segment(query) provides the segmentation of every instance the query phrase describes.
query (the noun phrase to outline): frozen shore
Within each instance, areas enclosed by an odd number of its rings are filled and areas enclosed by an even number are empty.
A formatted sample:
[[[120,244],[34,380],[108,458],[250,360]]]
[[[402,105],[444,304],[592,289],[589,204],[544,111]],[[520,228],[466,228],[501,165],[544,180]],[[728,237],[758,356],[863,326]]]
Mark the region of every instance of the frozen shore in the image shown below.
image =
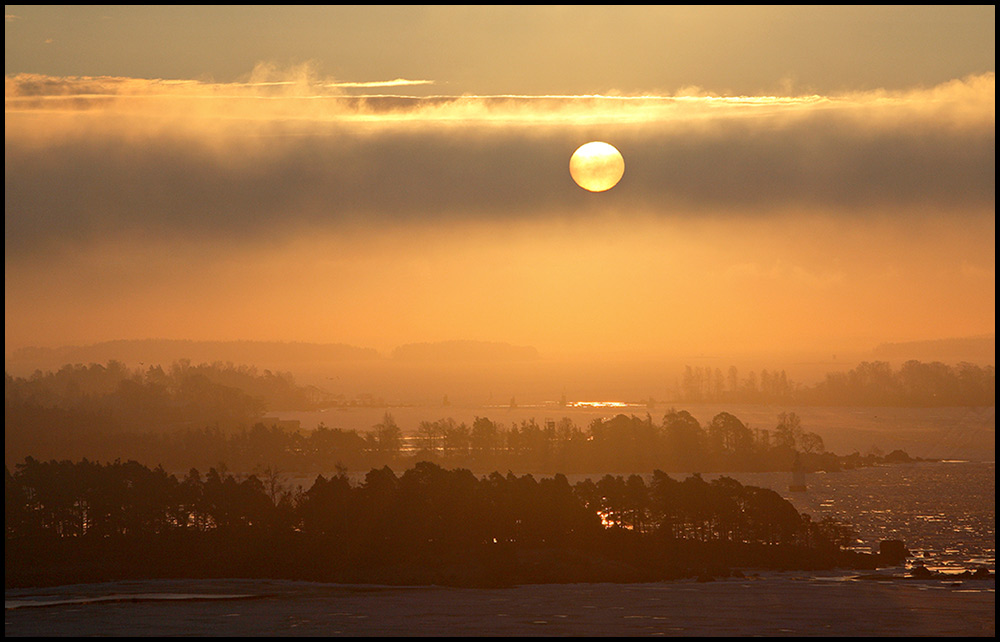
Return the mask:
[[[524,636],[719,636],[723,635],[812,636],[993,636],[995,631],[995,580],[859,580],[848,574],[770,573],[708,582],[684,581],[631,584],[542,584],[493,589],[343,585],[302,582],[238,580],[173,580],[118,582],[6,591],[5,636],[191,636]]]

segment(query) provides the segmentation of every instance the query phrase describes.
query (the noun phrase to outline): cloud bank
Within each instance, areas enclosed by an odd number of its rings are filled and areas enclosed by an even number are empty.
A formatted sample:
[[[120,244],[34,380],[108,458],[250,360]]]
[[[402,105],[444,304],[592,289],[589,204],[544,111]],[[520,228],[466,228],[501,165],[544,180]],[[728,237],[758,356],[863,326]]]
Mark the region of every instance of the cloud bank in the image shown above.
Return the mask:
[[[995,201],[995,82],[993,74],[972,77],[927,89],[832,96],[772,97],[669,96],[433,96],[359,96],[344,94],[345,84],[312,77],[305,71],[285,79],[272,73],[256,73],[249,82],[224,84],[123,78],[61,78],[27,75],[5,78],[5,249],[9,260],[51,248],[123,237],[253,239],[280,237],[316,228],[472,221],[510,221],[636,213],[664,217],[762,217],[793,211],[834,213],[844,217],[992,212]],[[574,148],[592,139],[615,143],[626,159],[626,174],[616,189],[596,197],[576,187],[568,175],[568,159]]]
[[[156,337],[203,340],[299,341],[370,346],[386,353],[403,344],[460,340],[534,346],[542,356],[557,352],[597,354],[710,355],[797,350],[837,354],[882,343],[984,334],[995,328],[995,82],[992,73],[905,92],[883,91],[821,96],[719,96],[691,90],[674,95],[506,96],[409,96],[404,87],[349,87],[301,68],[285,73],[263,65],[237,83],[105,77],[67,78],[22,75],[5,78],[5,337],[8,348]],[[594,139],[615,144],[625,156],[625,175],[613,190],[595,195],[574,185],[568,163],[576,147]]]

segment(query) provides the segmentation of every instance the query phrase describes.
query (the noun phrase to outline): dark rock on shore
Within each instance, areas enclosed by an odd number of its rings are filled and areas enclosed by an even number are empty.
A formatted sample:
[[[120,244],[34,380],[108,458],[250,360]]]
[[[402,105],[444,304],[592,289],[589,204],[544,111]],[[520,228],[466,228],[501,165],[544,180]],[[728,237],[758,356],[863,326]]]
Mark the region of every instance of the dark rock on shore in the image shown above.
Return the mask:
[[[902,540],[895,539],[891,540],[882,540],[879,545],[879,549],[878,553],[880,564],[888,566],[893,566],[901,564],[911,555],[910,551],[906,548],[905,544]]]

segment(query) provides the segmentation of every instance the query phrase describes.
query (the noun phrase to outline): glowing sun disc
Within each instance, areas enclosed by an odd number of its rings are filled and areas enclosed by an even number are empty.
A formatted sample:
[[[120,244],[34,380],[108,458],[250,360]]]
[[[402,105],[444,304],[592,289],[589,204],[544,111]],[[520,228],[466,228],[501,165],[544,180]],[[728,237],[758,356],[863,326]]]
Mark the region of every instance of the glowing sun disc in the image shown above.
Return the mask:
[[[604,142],[595,141],[584,144],[575,151],[571,157],[569,165],[570,174],[575,182],[581,187],[592,192],[601,192],[609,190],[617,184],[623,176],[625,168],[624,160],[620,152],[613,146]]]

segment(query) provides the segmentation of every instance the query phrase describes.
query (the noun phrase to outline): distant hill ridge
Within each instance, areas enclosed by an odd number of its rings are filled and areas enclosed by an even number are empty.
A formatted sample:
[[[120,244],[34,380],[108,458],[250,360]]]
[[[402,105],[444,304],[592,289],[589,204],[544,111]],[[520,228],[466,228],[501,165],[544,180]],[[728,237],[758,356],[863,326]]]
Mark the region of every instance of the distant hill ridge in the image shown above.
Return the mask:
[[[937,361],[950,362],[968,361],[974,363],[995,363],[995,334],[970,337],[891,343],[883,343],[873,350],[874,357],[881,359]]]
[[[373,348],[358,347],[345,344],[266,341],[204,341],[161,339],[115,340],[80,346],[64,346],[52,348],[36,347],[18,348],[4,358],[10,365],[45,369],[78,363],[105,363],[111,360],[120,361],[132,367],[139,365],[169,364],[184,358],[196,363],[230,362],[237,363],[252,363],[267,367],[271,364],[293,365],[332,362],[377,360],[383,357]],[[539,351],[532,346],[517,346],[502,342],[454,340],[448,341],[404,344],[392,350],[391,358],[398,361],[479,362],[505,362],[537,360]]]
[[[239,341],[208,341],[148,339],[144,340],[115,340],[84,346],[66,346],[54,348],[24,347],[16,350],[6,357],[7,362],[62,365],[68,363],[102,363],[113,359],[129,364],[167,364],[180,359],[189,359],[194,362],[284,363],[360,360],[376,359],[380,356],[375,349],[357,347],[344,344],[324,344],[299,342]]]
[[[530,346],[515,346],[507,343],[463,340],[405,344],[394,349],[391,355],[393,359],[404,361],[473,361],[477,362],[520,361],[535,360],[539,358],[538,350]]]

